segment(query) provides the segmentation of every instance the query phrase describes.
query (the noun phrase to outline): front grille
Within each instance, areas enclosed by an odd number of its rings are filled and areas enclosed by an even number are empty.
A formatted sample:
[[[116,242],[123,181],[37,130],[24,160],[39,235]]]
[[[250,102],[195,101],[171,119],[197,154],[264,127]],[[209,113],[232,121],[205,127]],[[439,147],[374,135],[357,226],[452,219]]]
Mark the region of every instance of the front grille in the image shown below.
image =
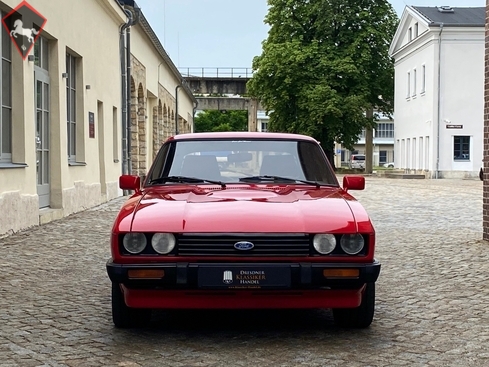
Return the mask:
[[[243,257],[290,256],[308,256],[310,253],[310,236],[307,234],[251,234],[247,233],[239,234],[182,234],[177,236],[178,255],[183,256],[239,256]],[[240,241],[246,241],[255,244],[252,250],[238,250],[234,248],[234,244]]]

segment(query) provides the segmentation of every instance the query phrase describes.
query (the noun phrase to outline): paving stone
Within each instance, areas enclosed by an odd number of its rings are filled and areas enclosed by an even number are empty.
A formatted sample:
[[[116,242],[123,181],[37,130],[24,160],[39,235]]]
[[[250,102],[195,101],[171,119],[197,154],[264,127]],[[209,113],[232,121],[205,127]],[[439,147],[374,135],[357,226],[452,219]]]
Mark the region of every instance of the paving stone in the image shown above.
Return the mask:
[[[489,340],[489,243],[482,241],[482,183],[476,180],[398,180],[368,177],[365,191],[351,191],[369,212],[376,228],[377,257],[383,265],[377,285],[376,315],[371,328],[364,330],[343,330],[334,326],[331,313],[327,310],[243,311],[206,311],[156,312],[151,326],[147,329],[119,330],[112,325],[110,306],[110,283],[105,270],[105,263],[110,256],[109,239],[112,222],[125,198],[121,198],[54,222],[0,239],[0,367],[29,366],[105,366],[129,367],[150,366],[213,366],[362,366],[489,366],[487,347]]]

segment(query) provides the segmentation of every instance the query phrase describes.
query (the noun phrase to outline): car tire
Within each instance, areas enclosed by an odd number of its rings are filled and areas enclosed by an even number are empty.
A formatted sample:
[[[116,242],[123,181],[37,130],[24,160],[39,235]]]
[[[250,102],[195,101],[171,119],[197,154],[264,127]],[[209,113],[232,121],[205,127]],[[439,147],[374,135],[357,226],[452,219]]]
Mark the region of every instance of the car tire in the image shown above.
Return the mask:
[[[394,165],[389,165],[388,168],[394,168]]]
[[[372,323],[374,314],[375,302],[375,283],[367,283],[362,297],[362,301],[359,307],[355,308],[351,308],[333,309],[333,313],[335,324],[342,327],[357,328],[366,328]]]
[[[148,324],[151,318],[151,309],[141,309],[131,308],[126,305],[124,300],[124,296],[119,283],[112,283],[112,316],[114,325],[118,328],[124,328],[139,327],[144,326]]]

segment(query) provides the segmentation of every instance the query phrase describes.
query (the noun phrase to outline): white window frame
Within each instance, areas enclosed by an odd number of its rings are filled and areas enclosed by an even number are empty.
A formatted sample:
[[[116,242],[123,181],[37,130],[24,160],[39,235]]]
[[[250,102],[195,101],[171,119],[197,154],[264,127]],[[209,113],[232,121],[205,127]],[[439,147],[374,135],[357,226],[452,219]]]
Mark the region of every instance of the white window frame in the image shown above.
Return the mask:
[[[470,135],[456,135],[454,136],[453,137],[453,160],[457,162],[466,162],[471,161],[471,151],[472,139]],[[463,147],[467,142],[462,141],[458,142],[458,145],[460,145],[459,149],[459,153],[467,156],[455,156],[455,148],[456,142],[454,141],[458,138],[464,138],[464,140],[468,140],[468,147],[469,148],[465,150],[466,152],[467,153],[463,153],[464,151]]]
[[[410,89],[411,83],[411,74],[409,70],[407,73],[407,94],[406,98],[410,99],[409,98],[411,97],[410,93],[411,87]]]
[[[413,92],[412,96],[415,97],[417,93],[417,70],[415,69],[413,69]]]
[[[421,90],[421,94],[424,94],[426,90],[426,65],[423,64],[422,67],[422,77]]]

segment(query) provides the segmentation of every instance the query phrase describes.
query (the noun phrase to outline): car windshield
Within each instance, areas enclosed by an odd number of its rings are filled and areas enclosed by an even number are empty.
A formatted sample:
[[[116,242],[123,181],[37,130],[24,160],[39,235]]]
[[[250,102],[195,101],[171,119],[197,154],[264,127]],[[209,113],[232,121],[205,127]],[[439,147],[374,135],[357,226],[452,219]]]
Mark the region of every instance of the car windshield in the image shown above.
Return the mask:
[[[164,144],[157,156],[148,174],[146,185],[163,184],[174,184],[180,182],[185,182],[190,184],[215,183],[261,183],[265,184],[278,183],[288,183],[326,185],[338,185],[336,177],[321,147],[315,142],[304,140],[232,139],[206,139],[200,140],[173,140]]]

